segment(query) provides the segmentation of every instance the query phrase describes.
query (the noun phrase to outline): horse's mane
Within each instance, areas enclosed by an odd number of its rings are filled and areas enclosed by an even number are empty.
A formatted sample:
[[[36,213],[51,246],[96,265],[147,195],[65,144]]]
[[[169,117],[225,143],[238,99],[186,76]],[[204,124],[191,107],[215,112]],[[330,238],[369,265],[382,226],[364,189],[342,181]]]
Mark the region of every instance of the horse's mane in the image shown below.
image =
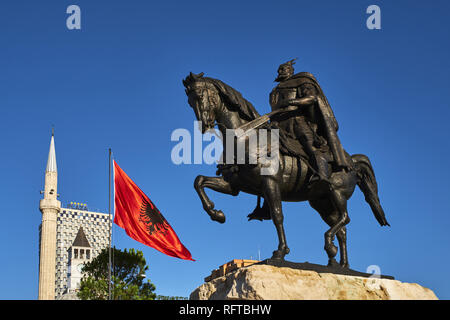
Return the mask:
[[[227,107],[234,111],[238,111],[239,115],[244,119],[250,121],[255,119],[259,117],[260,115],[252,104],[242,96],[242,94],[230,86],[226,84],[220,80],[206,77],[205,79],[214,85],[218,89],[219,93],[225,100]]]
[[[208,77],[203,77],[203,72],[197,75],[190,72],[190,75],[183,80],[183,83],[187,89],[191,82],[200,81],[204,81],[212,84],[219,91],[219,95],[223,98],[226,105],[229,109],[233,111],[237,111],[242,119],[249,121],[256,119],[260,116],[253,105],[247,100],[243,98],[242,94],[230,86],[226,84],[220,80]]]

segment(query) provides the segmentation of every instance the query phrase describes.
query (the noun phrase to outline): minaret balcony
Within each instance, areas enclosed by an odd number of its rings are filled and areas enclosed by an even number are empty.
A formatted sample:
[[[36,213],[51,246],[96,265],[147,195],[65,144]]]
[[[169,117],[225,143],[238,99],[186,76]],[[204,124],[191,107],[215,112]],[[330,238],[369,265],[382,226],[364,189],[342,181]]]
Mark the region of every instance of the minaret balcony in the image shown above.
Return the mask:
[[[53,199],[41,199],[40,202],[39,207],[41,211],[47,210],[50,211],[54,211],[55,213],[59,213],[61,209],[61,203],[59,200]]]

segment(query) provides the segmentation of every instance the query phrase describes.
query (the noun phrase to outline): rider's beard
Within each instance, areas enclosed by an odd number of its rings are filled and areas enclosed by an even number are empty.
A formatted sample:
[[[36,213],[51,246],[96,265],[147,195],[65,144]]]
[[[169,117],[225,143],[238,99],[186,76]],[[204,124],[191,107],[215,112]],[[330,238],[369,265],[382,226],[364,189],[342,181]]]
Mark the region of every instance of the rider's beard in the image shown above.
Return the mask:
[[[291,76],[291,74],[289,73],[280,73],[282,74],[278,74],[277,78],[273,81],[278,82],[284,81],[290,78]]]

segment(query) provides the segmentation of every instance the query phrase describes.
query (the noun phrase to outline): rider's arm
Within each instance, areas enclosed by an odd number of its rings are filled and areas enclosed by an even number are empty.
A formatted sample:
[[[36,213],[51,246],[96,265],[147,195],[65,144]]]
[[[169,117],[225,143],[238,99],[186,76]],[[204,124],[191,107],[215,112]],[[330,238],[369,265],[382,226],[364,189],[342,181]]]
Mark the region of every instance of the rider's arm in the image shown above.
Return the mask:
[[[308,96],[304,97],[296,99],[292,99],[288,101],[289,106],[290,105],[293,105],[301,107],[305,106],[309,106],[316,102],[317,101],[316,96]]]
[[[317,91],[315,87],[313,85],[309,84],[305,84],[298,88],[298,94],[301,98],[292,99],[288,101],[289,106],[290,105],[294,105],[300,107],[306,106],[310,106],[316,102],[317,100],[316,95],[317,97]]]

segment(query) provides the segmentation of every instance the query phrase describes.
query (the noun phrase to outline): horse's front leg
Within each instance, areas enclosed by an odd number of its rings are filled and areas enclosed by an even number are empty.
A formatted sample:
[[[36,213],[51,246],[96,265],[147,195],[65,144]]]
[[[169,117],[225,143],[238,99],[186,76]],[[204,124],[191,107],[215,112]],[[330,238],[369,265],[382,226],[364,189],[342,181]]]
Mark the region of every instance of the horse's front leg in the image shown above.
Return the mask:
[[[230,183],[224,180],[223,177],[207,177],[200,175],[196,177],[194,183],[194,187],[198,194],[202,203],[204,209],[208,214],[212,220],[221,223],[225,223],[225,216],[221,210],[214,210],[214,203],[210,200],[205,191],[204,188],[209,188],[213,190],[221,193],[228,194],[235,196],[240,192],[235,190],[234,190],[230,184]]]

